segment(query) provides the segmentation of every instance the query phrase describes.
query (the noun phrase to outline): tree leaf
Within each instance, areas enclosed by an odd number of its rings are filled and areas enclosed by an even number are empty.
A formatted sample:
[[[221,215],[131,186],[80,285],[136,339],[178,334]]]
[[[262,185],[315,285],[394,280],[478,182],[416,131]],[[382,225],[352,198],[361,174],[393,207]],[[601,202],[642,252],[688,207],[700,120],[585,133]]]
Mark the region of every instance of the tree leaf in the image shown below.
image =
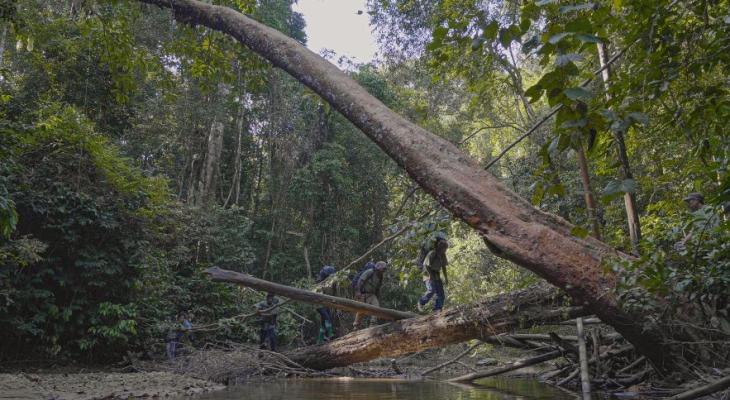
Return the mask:
[[[578,11],[593,9],[595,8],[595,4],[593,3],[584,3],[584,4],[565,6],[561,6],[559,10],[561,14],[562,13],[567,13],[571,12]]]
[[[602,196],[602,200],[606,202],[613,200],[621,196],[625,193],[636,193],[636,182],[632,179],[627,179],[622,181],[610,181],[603,190]]]
[[[548,42],[552,44],[556,44],[566,37],[575,34],[572,32],[562,32],[557,34],[556,34],[549,38]]]
[[[598,43],[602,42],[602,39],[594,35],[590,34],[576,34],[575,37],[579,40],[583,42],[594,43]]]
[[[566,65],[571,62],[574,62],[579,61],[583,59],[583,55],[576,53],[571,53],[567,54],[561,55],[556,58],[555,65],[559,67],[565,66]]]
[[[539,37],[536,35],[534,35],[522,45],[522,52],[527,55],[531,51],[536,48],[540,45]]]
[[[525,91],[525,96],[530,98],[530,102],[534,102],[538,100],[542,97],[544,90],[540,84],[537,84],[532,86]]]
[[[585,238],[589,235],[589,231],[582,227],[575,225],[571,230],[571,235],[581,238]]]
[[[571,100],[581,100],[585,101],[589,100],[594,96],[589,91],[581,87],[575,87],[573,88],[569,88],[564,90],[564,94]]]
[[[632,112],[628,114],[628,118],[629,118],[637,123],[644,125],[648,124],[649,120],[648,116],[646,114],[639,112]]]

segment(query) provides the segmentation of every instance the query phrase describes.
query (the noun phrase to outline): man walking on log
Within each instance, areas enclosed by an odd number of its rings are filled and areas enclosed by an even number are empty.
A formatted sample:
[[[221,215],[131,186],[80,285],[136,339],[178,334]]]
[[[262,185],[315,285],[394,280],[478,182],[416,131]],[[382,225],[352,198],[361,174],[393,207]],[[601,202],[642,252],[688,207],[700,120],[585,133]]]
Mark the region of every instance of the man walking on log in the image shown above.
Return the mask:
[[[261,325],[260,332],[260,348],[263,349],[267,348],[271,351],[276,351],[276,333],[278,310],[278,308],[271,309],[280,302],[273,293],[267,293],[266,300],[260,302],[255,305],[257,314]]]
[[[417,262],[418,266],[422,269],[427,291],[419,300],[417,305],[418,311],[423,311],[424,307],[431,299],[435,295],[436,297],[434,302],[433,311],[438,312],[442,309],[445,301],[445,297],[444,284],[448,284],[448,278],[446,268],[448,261],[446,254],[449,244],[444,234],[440,232],[436,234],[434,239],[421,248]],[[441,278],[441,272],[443,272],[443,282]]]
[[[383,261],[378,261],[373,268],[365,271],[359,278],[355,286],[355,299],[362,302],[379,307],[380,305],[378,300],[383,281],[384,273],[387,266],[387,263]],[[355,315],[355,320],[353,325],[355,329],[360,329],[363,314],[359,312]],[[370,325],[374,325],[375,317],[370,317]]]
[[[334,338],[332,311],[326,307],[321,307],[316,309],[320,316],[321,322],[317,339],[317,343],[320,344],[325,341],[328,341]],[[331,266],[324,266],[320,271],[316,279],[316,283],[322,282],[335,272],[335,268]],[[335,282],[325,287],[321,288],[321,292],[324,294],[334,296],[336,295],[336,291]]]

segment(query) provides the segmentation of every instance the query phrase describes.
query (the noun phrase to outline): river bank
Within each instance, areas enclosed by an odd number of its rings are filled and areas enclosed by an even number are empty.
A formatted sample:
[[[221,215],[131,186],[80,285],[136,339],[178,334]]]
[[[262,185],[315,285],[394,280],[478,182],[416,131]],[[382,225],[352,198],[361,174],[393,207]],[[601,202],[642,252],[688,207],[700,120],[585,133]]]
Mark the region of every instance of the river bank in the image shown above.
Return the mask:
[[[226,386],[209,381],[173,373],[156,371],[156,372],[123,373],[113,372],[73,373],[28,373],[0,374],[0,399],[5,400],[36,399],[73,400],[122,399],[176,397],[194,395],[223,389]]]

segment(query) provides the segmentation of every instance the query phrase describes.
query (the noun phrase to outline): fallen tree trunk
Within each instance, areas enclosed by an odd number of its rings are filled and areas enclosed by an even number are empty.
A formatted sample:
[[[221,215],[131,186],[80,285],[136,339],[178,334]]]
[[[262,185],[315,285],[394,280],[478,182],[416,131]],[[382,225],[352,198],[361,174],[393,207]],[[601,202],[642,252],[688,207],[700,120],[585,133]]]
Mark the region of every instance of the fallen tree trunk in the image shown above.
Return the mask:
[[[416,317],[417,314],[384,308],[344,298],[322,294],[292,287],[256,278],[249,275],[233,271],[221,269],[217,267],[210,267],[205,272],[210,276],[213,281],[233,283],[252,288],[273,293],[288,298],[308,303],[315,304],[338,309],[354,313],[361,313],[374,316],[386,320],[396,320]]]
[[[496,254],[534,272],[565,291],[579,304],[584,305],[606,323],[612,326],[634,345],[661,371],[667,372],[677,365],[659,330],[647,326],[644,316],[639,313],[630,313],[621,308],[612,290],[615,286],[615,274],[603,271],[607,258],[630,258],[593,237],[582,239],[571,234],[573,226],[561,218],[541,211],[509,189],[451,143],[408,121],[391,110],[333,65],[282,33],[226,7],[213,5],[195,0],[136,0],[172,9],[176,20],[193,25],[203,25],[228,34],[288,73],[320,95],[369,137],[395,161],[426,191],[445,207],[480,233],[491,250]]]
[[[449,379],[448,382],[470,382],[479,379],[502,374],[508,372],[544,362],[560,357],[564,352],[560,350],[556,350],[536,356],[531,358],[519,360],[501,367],[486,371],[472,373]]]
[[[721,391],[730,387],[730,376],[727,376],[718,380],[702,386],[691,389],[682,393],[676,395],[669,398],[669,400],[689,400],[697,398],[706,395]]]
[[[556,293],[555,289],[531,288],[521,291],[499,296],[485,302],[472,305],[443,310],[437,314],[403,320],[353,332],[326,344],[299,349],[287,354],[290,359],[306,367],[319,370],[339,367],[384,357],[392,357],[435,347],[439,347],[472,339],[480,339],[521,328],[583,315],[587,312],[579,307],[550,307],[550,303]]]

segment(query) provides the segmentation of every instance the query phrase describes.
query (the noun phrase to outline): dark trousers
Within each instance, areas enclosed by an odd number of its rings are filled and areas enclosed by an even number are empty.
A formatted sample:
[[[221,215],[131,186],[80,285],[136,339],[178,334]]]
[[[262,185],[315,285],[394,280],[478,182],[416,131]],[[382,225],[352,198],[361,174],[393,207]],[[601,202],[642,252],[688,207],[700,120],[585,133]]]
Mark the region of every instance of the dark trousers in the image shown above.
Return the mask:
[[[430,279],[426,281],[427,292],[419,299],[419,304],[424,305],[428,303],[434,295],[436,296],[433,308],[434,311],[438,311],[442,309],[445,299],[445,293],[443,283],[440,279]]]
[[[264,323],[261,327],[259,334],[260,334],[260,348],[262,349],[267,348],[271,351],[276,351],[276,326],[271,324]]]
[[[325,322],[329,322],[331,326],[332,322],[332,315],[331,311],[327,308],[322,307],[324,308],[318,308],[317,311],[319,313],[321,321],[321,326],[326,329],[326,325]]]

